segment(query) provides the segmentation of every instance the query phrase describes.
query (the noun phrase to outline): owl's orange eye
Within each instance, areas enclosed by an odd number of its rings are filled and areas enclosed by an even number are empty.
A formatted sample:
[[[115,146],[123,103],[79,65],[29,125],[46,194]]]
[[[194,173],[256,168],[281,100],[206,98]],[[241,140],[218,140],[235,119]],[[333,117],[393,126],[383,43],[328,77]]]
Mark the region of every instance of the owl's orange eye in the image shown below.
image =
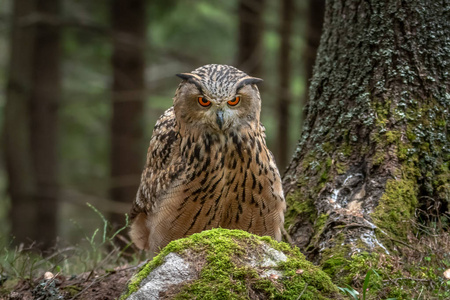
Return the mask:
[[[227,102],[230,106],[234,106],[238,104],[240,101],[240,96],[236,96],[234,99]]]
[[[198,97],[198,102],[201,106],[206,107],[210,105],[211,103],[211,102],[203,97]]]

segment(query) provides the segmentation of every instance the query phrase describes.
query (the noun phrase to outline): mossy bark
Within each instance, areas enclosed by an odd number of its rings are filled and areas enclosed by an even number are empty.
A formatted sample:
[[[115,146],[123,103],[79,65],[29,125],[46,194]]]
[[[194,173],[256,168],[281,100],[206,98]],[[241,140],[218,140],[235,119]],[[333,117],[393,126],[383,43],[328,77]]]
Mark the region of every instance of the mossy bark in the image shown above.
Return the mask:
[[[411,220],[416,217],[418,210],[434,209],[437,214],[447,212],[450,201],[450,177],[449,173],[450,153],[449,123],[450,93],[450,3],[423,0],[395,1],[332,0],[327,2],[323,32],[310,89],[310,97],[305,126],[296,152],[284,177],[284,187],[288,202],[287,225],[295,243],[315,261],[324,261],[327,251],[340,246],[344,256],[356,251],[378,249],[387,253],[406,241],[412,231]]]

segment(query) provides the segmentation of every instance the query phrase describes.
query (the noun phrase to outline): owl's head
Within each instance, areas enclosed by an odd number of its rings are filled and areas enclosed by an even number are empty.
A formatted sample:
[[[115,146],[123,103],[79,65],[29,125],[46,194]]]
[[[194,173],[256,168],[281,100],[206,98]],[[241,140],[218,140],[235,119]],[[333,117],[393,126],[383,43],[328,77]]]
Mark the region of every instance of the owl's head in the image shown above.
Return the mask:
[[[179,122],[180,126],[191,129],[197,129],[209,131],[224,131],[241,128],[259,126],[260,113],[261,107],[261,98],[256,84],[262,81],[261,79],[249,76],[245,73],[231,66],[211,64],[198,68],[190,73],[183,73],[176,75],[184,80],[178,87],[174,100],[174,109],[176,117]]]

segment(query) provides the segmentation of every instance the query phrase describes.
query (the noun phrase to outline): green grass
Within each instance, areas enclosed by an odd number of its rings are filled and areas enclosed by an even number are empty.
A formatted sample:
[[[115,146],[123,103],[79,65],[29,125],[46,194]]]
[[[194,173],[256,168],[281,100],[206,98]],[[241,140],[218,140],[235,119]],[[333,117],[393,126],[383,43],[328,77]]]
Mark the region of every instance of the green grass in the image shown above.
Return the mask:
[[[14,289],[15,285],[21,281],[28,282],[32,288],[40,283],[37,281],[47,272],[54,274],[60,274],[69,278],[84,273],[96,274],[102,272],[107,273],[119,266],[131,265],[134,266],[138,264],[140,260],[140,253],[130,254],[125,252],[132,243],[128,240],[125,246],[122,246],[126,238],[123,234],[128,226],[128,216],[125,214],[125,226],[116,230],[112,230],[110,224],[106,219],[95,207],[88,203],[87,205],[96,213],[101,220],[103,226],[89,233],[85,233],[85,237],[78,243],[74,245],[64,245],[60,241],[55,247],[53,252],[47,255],[38,251],[34,244],[26,246],[22,245],[14,247],[9,243],[8,245],[5,240],[0,240],[1,249],[0,254],[0,297],[6,295]],[[118,243],[119,237],[122,243]]]

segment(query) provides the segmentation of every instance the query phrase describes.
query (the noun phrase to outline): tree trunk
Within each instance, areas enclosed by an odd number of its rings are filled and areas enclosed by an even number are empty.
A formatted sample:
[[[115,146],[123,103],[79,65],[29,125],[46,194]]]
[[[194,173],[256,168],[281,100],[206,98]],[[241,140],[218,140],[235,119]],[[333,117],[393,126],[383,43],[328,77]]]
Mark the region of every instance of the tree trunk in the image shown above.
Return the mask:
[[[305,63],[304,67],[305,73],[306,86],[309,86],[310,81],[313,75],[313,68],[316,60],[317,52],[319,46],[322,30],[324,17],[325,5],[325,0],[308,0],[308,15],[306,37],[306,45],[304,53],[304,57]],[[302,106],[304,109],[303,119],[307,118],[306,117],[306,107],[308,103],[309,95],[309,89],[305,89]]]
[[[262,51],[263,15],[265,0],[240,0],[238,9],[239,19],[238,57],[237,58],[237,67],[253,76],[260,76],[261,72],[262,58]]]
[[[327,0],[323,33],[310,90],[310,102],[305,126],[297,150],[284,178],[284,188],[289,205],[286,219],[294,242],[316,261],[324,261],[337,253],[379,250],[385,252],[402,245],[412,233],[411,222],[418,208],[425,210],[431,207],[441,213],[448,211],[450,192],[449,164],[450,160],[449,112],[450,104],[450,48],[447,40],[450,35],[450,11],[448,3],[421,0],[395,1]]]
[[[277,165],[282,171],[288,165],[289,142],[289,120],[290,118],[289,113],[291,101],[290,83],[291,79],[291,59],[290,61],[291,43],[292,21],[294,10],[294,0],[283,0],[281,4],[281,13],[280,18],[281,22],[280,27],[280,36],[281,40],[279,52],[279,73],[278,96],[277,108],[278,114],[277,151]]]
[[[12,205],[10,215],[13,235],[16,243],[36,241],[41,249],[48,249],[56,237],[58,204],[57,163],[57,112],[60,95],[60,61],[59,28],[52,23],[59,15],[60,3],[56,0],[48,1],[41,0],[37,1],[14,1],[14,11],[12,31],[10,73],[7,89],[7,101],[5,109],[5,123],[4,130],[6,163],[8,172],[9,190]]]
[[[111,179],[110,196],[114,201],[131,203],[135,197],[140,181],[140,176],[143,166],[142,140],[143,136],[142,120],[143,116],[143,103],[145,96],[145,84],[144,80],[145,60],[144,56],[145,46],[145,0],[113,0],[112,5],[112,25],[114,34],[112,59],[113,75],[112,97],[113,113],[111,123]],[[112,213],[111,218],[112,224],[123,225],[125,220],[124,214]]]

